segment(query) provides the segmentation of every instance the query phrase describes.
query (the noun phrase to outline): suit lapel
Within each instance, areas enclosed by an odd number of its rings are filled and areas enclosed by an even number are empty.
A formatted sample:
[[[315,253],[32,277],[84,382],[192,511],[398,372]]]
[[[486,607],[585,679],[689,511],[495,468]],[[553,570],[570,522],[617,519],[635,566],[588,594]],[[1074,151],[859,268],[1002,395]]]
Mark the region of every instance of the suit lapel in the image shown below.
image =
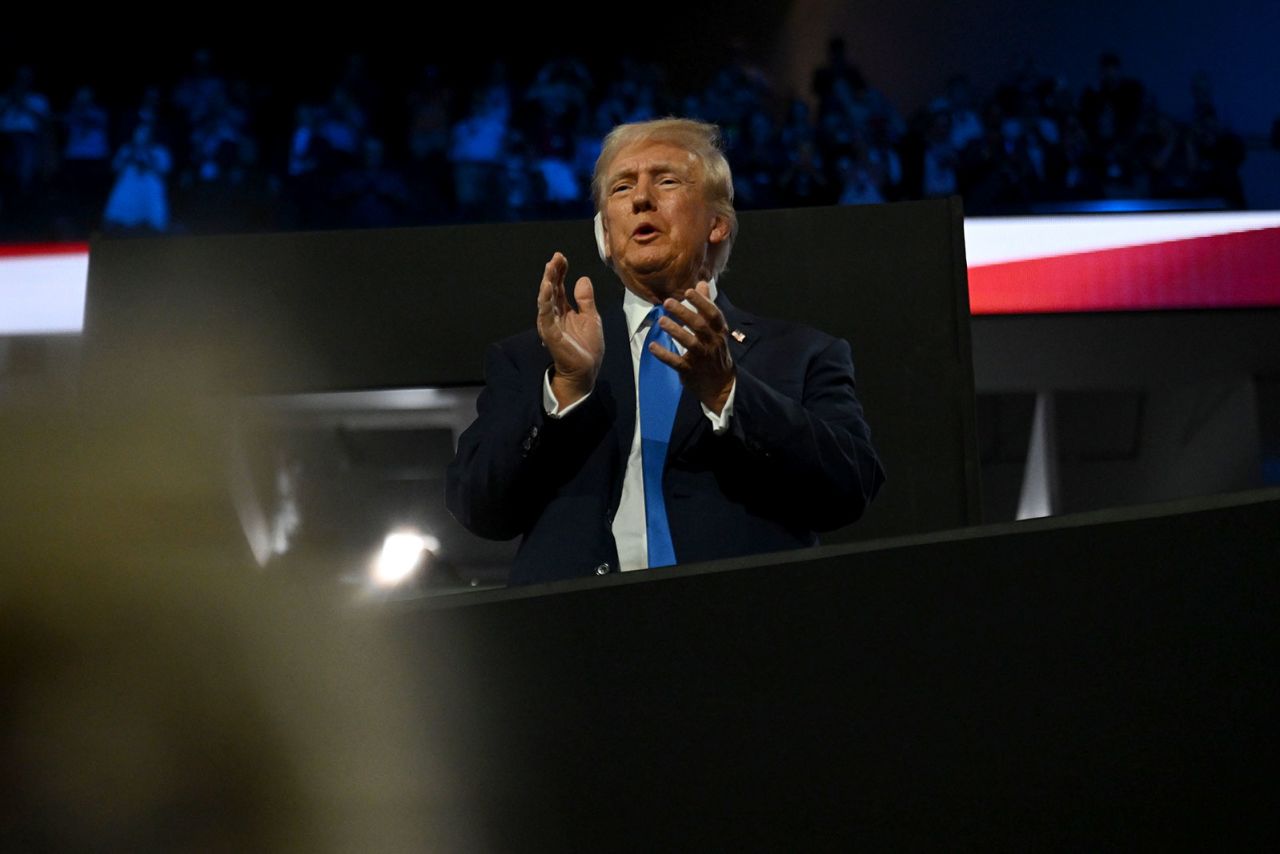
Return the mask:
[[[760,339],[760,331],[756,328],[755,317],[739,309],[730,302],[726,295],[720,293],[716,302],[724,315],[730,332],[728,339],[730,354],[736,364],[744,360],[747,354]]]
[[[618,448],[618,471],[624,470],[629,455],[636,423],[636,394],[630,343],[628,338],[625,315],[621,309],[612,309],[601,315],[605,342],[605,352],[598,385],[608,395],[607,404],[613,418],[615,437]],[[620,499],[622,478],[615,477],[614,493],[611,497],[611,507],[616,507]]]
[[[727,338],[730,355],[736,365],[742,363],[759,338],[753,316],[736,308],[721,290],[717,295],[716,304],[724,314],[730,333]],[[682,394],[676,413],[668,455],[668,461],[677,455],[705,429],[710,431],[711,425],[703,413],[700,403],[693,394],[685,390]]]

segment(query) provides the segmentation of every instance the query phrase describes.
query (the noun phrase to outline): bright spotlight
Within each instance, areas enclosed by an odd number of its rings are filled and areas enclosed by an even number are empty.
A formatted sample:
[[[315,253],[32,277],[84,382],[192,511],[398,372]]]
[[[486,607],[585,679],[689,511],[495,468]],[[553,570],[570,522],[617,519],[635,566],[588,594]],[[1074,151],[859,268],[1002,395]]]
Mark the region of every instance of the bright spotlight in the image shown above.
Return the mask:
[[[402,583],[416,571],[422,562],[425,551],[440,547],[436,537],[422,535],[414,532],[395,532],[387,535],[380,554],[375,562],[372,572],[372,580],[378,586],[391,587]]]

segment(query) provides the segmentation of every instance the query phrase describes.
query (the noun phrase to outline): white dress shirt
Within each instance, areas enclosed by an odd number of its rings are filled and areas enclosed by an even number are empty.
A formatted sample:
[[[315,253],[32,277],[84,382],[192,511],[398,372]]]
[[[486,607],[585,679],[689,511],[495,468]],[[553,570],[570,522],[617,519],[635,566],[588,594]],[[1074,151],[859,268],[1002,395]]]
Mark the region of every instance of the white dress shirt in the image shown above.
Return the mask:
[[[648,316],[654,305],[624,288],[623,308],[626,320],[633,365],[633,377],[636,394],[636,411],[635,428],[625,470],[620,504],[611,524],[622,572],[648,568],[647,537],[639,407],[638,377],[640,362],[649,328]],[[551,390],[549,369],[544,378],[543,400],[546,414],[554,419],[564,417],[586,400],[589,394],[561,408]],[[702,411],[710,421],[716,435],[723,434],[729,426],[736,389],[736,379],[722,411],[719,416],[702,404]],[[716,283],[713,279],[709,284],[710,299],[714,302],[717,295]],[[685,348],[672,338],[678,353],[683,354]],[[684,306],[693,308],[686,299]]]

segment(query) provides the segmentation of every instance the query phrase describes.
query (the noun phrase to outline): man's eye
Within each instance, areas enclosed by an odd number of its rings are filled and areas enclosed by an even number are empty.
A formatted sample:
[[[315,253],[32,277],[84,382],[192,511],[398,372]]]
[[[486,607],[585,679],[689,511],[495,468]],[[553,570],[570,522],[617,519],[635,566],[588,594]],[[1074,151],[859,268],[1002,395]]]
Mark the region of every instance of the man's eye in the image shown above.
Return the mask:
[[[630,185],[622,184],[616,186],[612,189],[612,193],[615,194],[629,189]]]

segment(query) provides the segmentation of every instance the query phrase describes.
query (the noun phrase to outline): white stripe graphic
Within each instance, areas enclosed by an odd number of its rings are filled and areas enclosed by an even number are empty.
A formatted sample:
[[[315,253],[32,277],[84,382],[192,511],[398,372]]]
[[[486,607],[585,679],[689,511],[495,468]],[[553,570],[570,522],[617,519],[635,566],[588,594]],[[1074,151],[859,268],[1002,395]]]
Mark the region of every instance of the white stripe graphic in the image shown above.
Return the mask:
[[[77,333],[82,332],[88,267],[88,253],[84,252],[8,257],[0,255],[0,335],[53,334]]]
[[[1280,211],[1082,216],[1057,216],[966,219],[964,226],[967,262],[969,268],[1002,263],[1247,231],[1280,226]]]

